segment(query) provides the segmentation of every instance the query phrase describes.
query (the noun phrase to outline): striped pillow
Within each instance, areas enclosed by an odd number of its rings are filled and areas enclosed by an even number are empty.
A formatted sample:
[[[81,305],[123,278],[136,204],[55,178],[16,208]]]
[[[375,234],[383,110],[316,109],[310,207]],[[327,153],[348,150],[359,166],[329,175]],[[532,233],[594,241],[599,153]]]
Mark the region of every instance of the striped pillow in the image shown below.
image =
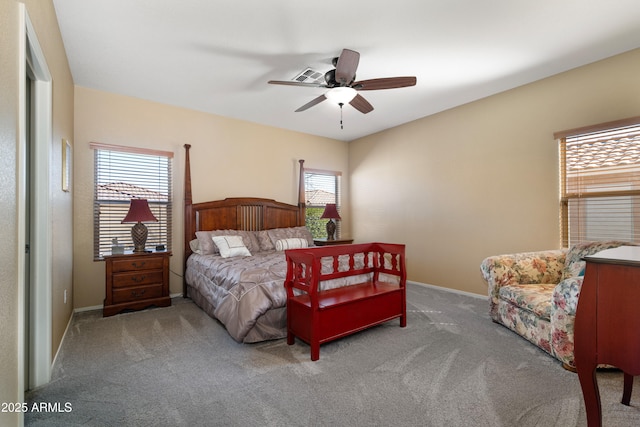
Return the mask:
[[[286,239],[281,239],[276,241],[276,250],[279,251],[290,249],[306,248],[308,247],[308,243],[307,239],[301,238],[288,238]]]

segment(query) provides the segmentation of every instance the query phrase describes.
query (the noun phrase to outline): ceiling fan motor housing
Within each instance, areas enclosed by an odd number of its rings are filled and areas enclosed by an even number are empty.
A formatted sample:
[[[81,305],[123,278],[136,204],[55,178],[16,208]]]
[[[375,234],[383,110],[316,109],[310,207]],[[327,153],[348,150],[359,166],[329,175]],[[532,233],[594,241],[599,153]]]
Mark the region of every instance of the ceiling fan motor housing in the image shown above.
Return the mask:
[[[331,88],[337,86],[338,84],[336,80],[335,79],[335,73],[336,71],[337,70],[333,69],[326,72],[324,77],[326,82],[327,86]]]
[[[337,81],[335,77],[336,73],[336,69],[333,69],[326,72],[324,77],[328,88],[330,88],[342,86],[350,86],[350,85],[354,80],[355,82],[355,73],[352,80],[352,81],[342,85]]]

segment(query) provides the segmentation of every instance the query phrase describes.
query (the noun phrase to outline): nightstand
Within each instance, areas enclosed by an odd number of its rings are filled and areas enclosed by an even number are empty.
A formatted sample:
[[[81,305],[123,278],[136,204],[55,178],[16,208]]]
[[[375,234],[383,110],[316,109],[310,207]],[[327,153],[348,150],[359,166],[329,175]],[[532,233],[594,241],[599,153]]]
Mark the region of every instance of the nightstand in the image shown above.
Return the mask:
[[[149,253],[129,253],[105,256],[106,288],[106,297],[104,301],[103,316],[110,316],[127,309],[132,310],[139,310],[153,305],[163,307],[170,306],[171,302],[169,294],[169,258],[172,252],[153,252]]]
[[[322,238],[320,239],[314,239],[314,244],[317,246],[340,245],[343,244],[351,244],[353,243],[353,239],[343,239],[327,240],[326,238]]]

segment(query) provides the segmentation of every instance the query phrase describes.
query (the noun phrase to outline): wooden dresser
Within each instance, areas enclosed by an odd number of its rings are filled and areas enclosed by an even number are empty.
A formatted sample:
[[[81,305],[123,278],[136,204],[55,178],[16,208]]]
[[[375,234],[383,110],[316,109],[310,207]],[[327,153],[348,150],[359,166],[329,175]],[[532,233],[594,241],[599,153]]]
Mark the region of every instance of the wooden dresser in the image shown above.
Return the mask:
[[[106,288],[106,296],[104,301],[103,316],[109,316],[119,313],[124,310],[137,310],[152,306],[158,306],[163,307],[171,305],[169,290],[169,258],[172,252],[154,252],[150,253],[130,253],[105,256]]]
[[[640,246],[622,246],[605,250],[584,258],[586,262],[586,270],[578,301],[575,320],[575,360],[577,371],[583,394],[588,427],[602,426],[602,411],[596,373],[597,366],[601,364],[614,366],[624,372],[623,393],[621,403],[629,407],[633,386],[633,377],[640,375],[640,309]]]

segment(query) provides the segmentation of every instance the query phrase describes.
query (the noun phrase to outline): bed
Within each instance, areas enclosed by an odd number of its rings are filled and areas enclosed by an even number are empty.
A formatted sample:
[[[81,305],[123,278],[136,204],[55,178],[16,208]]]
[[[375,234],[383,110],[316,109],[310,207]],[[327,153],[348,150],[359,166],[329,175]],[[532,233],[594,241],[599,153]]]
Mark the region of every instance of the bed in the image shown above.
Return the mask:
[[[300,169],[298,205],[293,205],[269,199],[246,197],[196,203],[192,201],[189,144],[185,148],[185,163],[184,216],[185,222],[184,245],[184,273],[183,293],[213,318],[218,319],[236,341],[250,343],[286,337],[286,293],[283,285],[286,273],[286,261],[283,250],[292,247],[313,246],[313,240],[308,230],[304,227],[305,215],[305,203],[303,159],[299,161]],[[251,256],[233,256],[223,257],[212,237],[224,237],[237,243],[233,238],[239,235]],[[243,248],[232,247],[232,252]]]

